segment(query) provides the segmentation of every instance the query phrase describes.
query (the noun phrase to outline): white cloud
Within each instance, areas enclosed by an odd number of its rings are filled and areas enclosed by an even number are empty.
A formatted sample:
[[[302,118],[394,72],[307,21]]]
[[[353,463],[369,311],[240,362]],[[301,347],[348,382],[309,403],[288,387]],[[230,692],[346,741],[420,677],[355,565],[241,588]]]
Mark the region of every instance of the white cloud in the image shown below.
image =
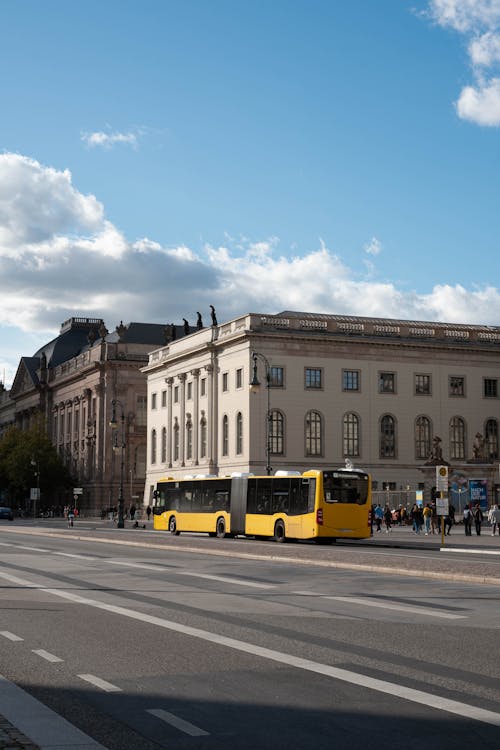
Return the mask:
[[[116,144],[126,144],[135,147],[137,146],[137,135],[131,132],[127,133],[113,132],[108,133],[100,131],[88,133],[84,131],[81,135],[81,140],[85,142],[90,147],[101,147],[107,149],[113,148]]]
[[[364,250],[367,254],[375,256],[379,255],[382,249],[382,246],[380,242],[376,237],[372,237],[369,243],[365,244]]]
[[[464,35],[468,42],[467,49],[475,81],[474,85],[468,85],[463,88],[456,103],[456,110],[459,117],[483,126],[500,126],[500,78],[495,73],[500,61],[500,0],[431,0],[428,7],[428,15],[437,23],[443,27],[450,28]]]
[[[373,281],[375,260],[381,246],[375,237],[366,245],[368,272],[363,276],[320,240],[317,247],[291,257],[281,252],[278,237],[257,240],[227,238],[223,245],[202,247],[199,252],[186,246],[166,247],[146,237],[132,243],[105,217],[103,207],[94,196],[83,196],[72,184],[70,172],[47,167],[20,155],[4,154],[0,156],[0,295],[2,302],[0,368],[16,369],[19,355],[31,355],[35,349],[18,352],[17,358],[10,358],[4,342],[9,325],[18,331],[56,334],[62,321],[74,315],[102,316],[110,329],[120,320],[160,322],[179,321],[183,316],[194,323],[196,310],[208,311],[210,303],[216,305],[219,322],[249,312],[275,313],[287,309],[316,312],[458,322],[500,324],[500,293],[495,287],[467,289],[461,286],[436,285],[428,294],[402,291],[393,283]]]
[[[463,89],[456,104],[457,112],[461,118],[485,126],[496,126],[500,125],[500,78],[494,78],[484,84],[477,87],[468,86]]]

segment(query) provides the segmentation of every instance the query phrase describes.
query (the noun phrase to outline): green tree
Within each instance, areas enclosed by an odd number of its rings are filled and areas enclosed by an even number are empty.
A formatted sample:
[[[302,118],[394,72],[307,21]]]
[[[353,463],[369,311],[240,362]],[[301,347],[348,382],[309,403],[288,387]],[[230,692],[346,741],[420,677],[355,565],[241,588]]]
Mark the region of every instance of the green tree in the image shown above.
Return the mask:
[[[10,428],[0,441],[0,484],[10,502],[19,505],[24,506],[31,487],[39,486],[41,491],[41,500],[37,507],[50,506],[57,497],[58,493],[68,489],[73,485],[73,481],[67,468],[61,461],[45,430],[43,422],[40,418],[29,430],[20,430],[15,427]]]

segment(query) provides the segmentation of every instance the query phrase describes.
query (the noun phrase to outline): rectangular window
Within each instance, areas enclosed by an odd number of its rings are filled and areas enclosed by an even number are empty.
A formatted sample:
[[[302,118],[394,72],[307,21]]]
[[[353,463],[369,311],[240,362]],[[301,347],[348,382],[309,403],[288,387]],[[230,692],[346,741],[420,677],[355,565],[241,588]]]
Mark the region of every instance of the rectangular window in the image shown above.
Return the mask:
[[[227,392],[228,390],[228,374],[227,372],[222,374],[222,390],[223,392]]]
[[[192,382],[188,382],[187,385],[187,399],[190,400],[192,399]]]
[[[379,393],[395,393],[395,373],[391,372],[381,372],[379,375]]]
[[[144,395],[137,395],[137,417],[136,422],[137,426],[146,426],[147,422],[147,397]]]
[[[449,396],[465,396],[465,378],[460,376],[449,376]]]
[[[415,374],[415,395],[431,395],[431,376],[427,374]]]
[[[151,407],[152,409],[156,409],[157,407],[157,395],[156,393],[152,393],[151,396]]]
[[[243,380],[243,372],[242,368],[240,368],[236,370],[236,388],[242,388]]]
[[[305,373],[305,389],[320,389],[323,387],[322,380],[322,369],[318,368],[306,368]]]
[[[269,387],[284,387],[284,367],[277,367],[273,366],[269,368]]]
[[[206,395],[206,378],[202,378],[200,382],[201,397]]]
[[[173,390],[174,403],[178,403],[179,401],[179,386],[175,386]]]
[[[162,408],[165,408],[167,404],[167,391],[165,390],[164,389],[161,393],[161,404]]]
[[[497,379],[489,378],[484,378],[484,397],[489,398],[498,398],[498,390],[497,383],[498,383]]]
[[[360,391],[360,370],[343,370],[343,391]]]

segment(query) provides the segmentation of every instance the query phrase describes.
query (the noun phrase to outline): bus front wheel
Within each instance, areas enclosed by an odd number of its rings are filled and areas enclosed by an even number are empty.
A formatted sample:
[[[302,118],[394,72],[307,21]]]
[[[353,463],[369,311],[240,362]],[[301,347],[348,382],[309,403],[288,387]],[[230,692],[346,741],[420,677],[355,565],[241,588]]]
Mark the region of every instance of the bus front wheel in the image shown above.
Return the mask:
[[[284,525],[282,521],[277,521],[275,525],[274,534],[274,540],[279,543],[281,543],[285,541],[285,529]]]
[[[176,524],[176,520],[174,516],[171,516],[169,520],[169,530],[172,535],[179,535],[180,532],[177,529]]]
[[[218,519],[216,523],[216,536],[219,538],[224,538],[226,535],[226,530],[225,521],[223,517],[218,518]]]

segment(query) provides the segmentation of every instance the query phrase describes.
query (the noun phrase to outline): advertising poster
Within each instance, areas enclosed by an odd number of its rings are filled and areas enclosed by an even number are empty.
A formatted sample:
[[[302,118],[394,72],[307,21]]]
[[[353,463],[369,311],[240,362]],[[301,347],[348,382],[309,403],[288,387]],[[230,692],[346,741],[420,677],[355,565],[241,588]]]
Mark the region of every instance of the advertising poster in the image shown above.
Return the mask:
[[[469,494],[470,502],[473,506],[479,503],[482,511],[486,511],[488,507],[487,486],[487,479],[469,479]]]

